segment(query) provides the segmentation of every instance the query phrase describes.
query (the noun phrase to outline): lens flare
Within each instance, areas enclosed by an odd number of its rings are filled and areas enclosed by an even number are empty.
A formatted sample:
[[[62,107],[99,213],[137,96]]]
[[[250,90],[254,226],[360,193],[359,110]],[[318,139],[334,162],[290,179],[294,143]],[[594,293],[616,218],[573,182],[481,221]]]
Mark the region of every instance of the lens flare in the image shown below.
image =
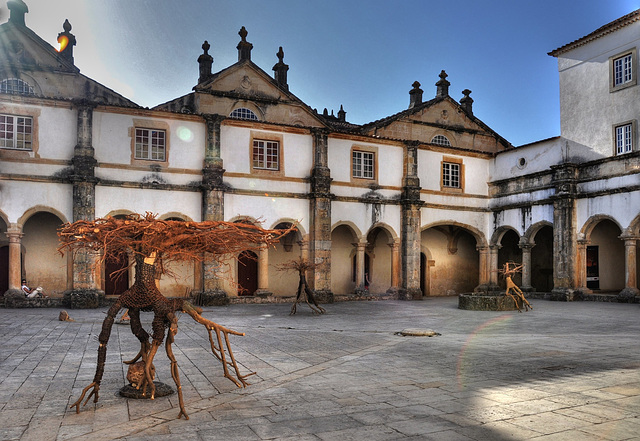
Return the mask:
[[[190,142],[193,140],[194,136],[193,132],[188,128],[183,126],[179,126],[177,130],[177,135],[181,140],[186,142]]]
[[[67,46],[69,42],[69,38],[68,37],[64,35],[60,35],[57,40],[59,45],[59,47],[57,51],[60,52],[64,51]]]

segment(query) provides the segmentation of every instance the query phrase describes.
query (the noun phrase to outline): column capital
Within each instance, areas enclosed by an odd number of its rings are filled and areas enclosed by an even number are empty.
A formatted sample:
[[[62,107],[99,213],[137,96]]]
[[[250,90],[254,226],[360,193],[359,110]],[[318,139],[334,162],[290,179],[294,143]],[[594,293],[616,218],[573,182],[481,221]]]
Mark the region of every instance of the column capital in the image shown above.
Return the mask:
[[[640,236],[636,236],[627,234],[623,234],[623,235],[618,236],[618,238],[624,241],[626,242],[624,243],[640,240]]]
[[[14,224],[10,227],[9,227],[5,233],[5,235],[9,238],[9,242],[12,243],[20,243],[21,238],[25,235],[24,234],[21,227]]]
[[[524,253],[525,251],[525,250],[530,252],[530,251],[535,245],[528,242],[519,242],[518,244],[519,248],[523,250]]]

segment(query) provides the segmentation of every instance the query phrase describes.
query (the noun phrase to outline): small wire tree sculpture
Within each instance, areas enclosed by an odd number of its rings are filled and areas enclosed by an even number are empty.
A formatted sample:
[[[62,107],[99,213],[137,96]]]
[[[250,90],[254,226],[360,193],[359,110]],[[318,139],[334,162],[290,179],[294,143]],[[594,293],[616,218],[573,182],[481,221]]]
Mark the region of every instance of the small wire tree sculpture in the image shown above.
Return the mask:
[[[506,287],[505,296],[512,298],[518,311],[522,313],[522,307],[524,307],[526,311],[533,309],[529,302],[526,299],[521,289],[512,281],[512,277],[517,273],[522,271],[523,264],[518,265],[518,264],[511,262],[506,262],[503,267],[499,272],[505,277],[506,283]]]
[[[112,256],[125,251],[133,254],[135,263],[135,279],[133,285],[121,295],[109,309],[98,338],[99,342],[97,366],[93,382],[84,388],[79,399],[70,406],[78,412],[85,395],[91,390],[83,405],[92,397],[97,402],[106,359],[107,346],[115,317],[122,308],[128,308],[131,330],[140,342],[140,350],[136,356],[125,364],[132,364],[141,359],[144,363],[144,377],[137,386],[145,395],[149,388],[151,400],[155,395],[155,386],[153,382],[154,358],[168,328],[165,345],[166,352],[171,364],[171,374],[177,388],[180,410],[178,417],[189,418],[185,410],[177,364],[172,348],[175,336],[178,330],[176,312],[183,311],[207,329],[212,352],[222,364],[225,376],[239,387],[247,387],[246,377],[254,374],[241,375],[230,345],[229,335],[245,335],[202,317],[202,309],[181,298],[170,299],[163,296],[157,288],[155,281],[165,270],[165,264],[172,260],[188,260],[203,261],[205,254],[221,264],[245,249],[257,249],[264,243],[272,245],[292,229],[267,230],[247,222],[223,222],[219,221],[191,222],[161,220],[149,212],[143,216],[136,214],[120,219],[110,217],[91,221],[82,220],[63,225],[58,232],[61,244],[58,249],[61,253],[87,249],[102,253],[97,264]],[[142,328],[139,311],[150,311],[154,313],[151,336]]]
[[[297,309],[297,305],[304,300],[315,314],[322,314],[326,312],[326,310],[318,304],[306,280],[306,272],[315,269],[318,265],[302,258],[296,260],[292,260],[275,266],[278,271],[297,271],[299,275],[299,282],[296,297],[296,299],[291,308],[290,315],[294,315]]]

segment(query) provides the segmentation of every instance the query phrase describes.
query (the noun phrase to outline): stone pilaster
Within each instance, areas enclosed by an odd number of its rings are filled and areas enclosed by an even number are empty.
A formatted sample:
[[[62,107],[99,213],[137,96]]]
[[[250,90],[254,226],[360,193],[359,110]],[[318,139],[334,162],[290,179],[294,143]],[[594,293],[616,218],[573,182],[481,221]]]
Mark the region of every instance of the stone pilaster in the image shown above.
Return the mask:
[[[620,301],[633,303],[636,296],[640,295],[640,291],[638,290],[637,279],[637,262],[636,258],[637,254],[637,243],[639,238],[637,237],[626,235],[621,235],[620,239],[624,240],[625,248],[625,287],[618,295],[618,300]]]
[[[498,262],[498,255],[501,245],[489,245],[489,284],[488,291],[499,291],[498,277],[499,273]]]
[[[552,297],[559,300],[573,300],[577,285],[577,270],[576,266],[577,258],[576,211],[575,199],[576,195],[577,168],[576,164],[567,163],[559,165],[552,166],[552,182],[555,188],[555,194],[553,198],[554,209],[553,236],[554,269],[553,276],[554,287],[552,291]]]
[[[273,293],[269,291],[269,276],[268,272],[269,262],[269,250],[267,244],[261,244],[258,253],[258,288],[255,295],[262,297],[267,297],[273,294]]]
[[[421,223],[421,212],[422,202],[420,198],[420,184],[417,172],[417,149],[418,143],[412,141],[406,145],[405,166],[406,174],[403,180],[403,189],[401,203],[401,233],[402,287],[398,295],[399,299],[409,300],[414,299],[421,299],[423,294],[420,288],[420,261],[421,239],[420,231]]]
[[[356,284],[355,288],[356,292],[364,290],[365,280],[365,250],[367,245],[366,238],[365,240],[353,244],[356,249],[356,271],[355,280]]]
[[[328,139],[327,132],[320,130],[312,131],[314,154],[314,166],[311,173],[310,214],[310,235],[309,249],[311,261],[319,265],[312,271],[311,284],[316,299],[323,302],[333,302],[333,294],[331,290],[331,205],[332,196],[330,190],[331,179],[328,164]]]
[[[477,246],[476,248],[479,253],[479,285],[474,288],[474,292],[489,292],[490,276],[490,252],[488,246]]]
[[[221,155],[220,127],[225,116],[217,115],[204,115],[207,133],[206,133],[205,156],[202,180],[203,204],[202,211],[203,221],[224,221],[224,202],[225,188],[223,181],[224,170]],[[220,294],[224,293],[223,285],[224,269],[211,256],[205,255],[202,269],[203,279],[202,283],[203,291]]]
[[[584,294],[589,294],[593,291],[587,287],[586,253],[587,245],[591,242],[585,239],[578,239],[576,243],[576,266],[577,280],[576,284],[578,291]]]
[[[532,287],[531,282],[531,251],[534,245],[526,242],[522,242],[518,244],[522,251],[522,286],[520,287],[522,291],[529,292],[534,291],[534,287]]]
[[[21,279],[22,275],[21,258],[21,239],[23,236],[22,228],[16,224],[12,224],[5,234],[9,240],[9,272],[8,277],[9,285],[9,289],[21,289]]]
[[[72,159],[73,169],[71,180],[73,187],[73,221],[84,220],[91,221],[95,219],[95,188],[98,181],[95,175],[95,169],[97,165],[94,149],[92,145],[92,133],[93,105],[85,102],[77,103],[77,143],[74,149],[74,155]],[[98,268],[96,264],[97,256],[93,251],[86,249],[81,249],[74,253],[71,290],[99,290],[100,280]]]

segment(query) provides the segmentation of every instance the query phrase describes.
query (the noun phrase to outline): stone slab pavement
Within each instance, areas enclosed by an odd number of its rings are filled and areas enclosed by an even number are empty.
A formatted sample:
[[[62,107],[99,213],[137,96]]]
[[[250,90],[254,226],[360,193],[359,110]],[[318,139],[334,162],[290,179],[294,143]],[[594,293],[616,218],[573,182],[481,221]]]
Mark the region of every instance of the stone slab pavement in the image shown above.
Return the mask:
[[[206,308],[203,316],[247,335],[231,337],[232,348],[244,374],[256,370],[249,387],[241,389],[223,377],[221,365],[211,353],[206,330],[183,313],[179,320],[179,331],[173,349],[178,361],[189,420],[178,419],[177,395],[147,400],[121,398],[116,392],[125,384],[126,368],[121,361],[134,357],[139,345],[126,325],[114,325],[98,403],[88,402],[78,414],[69,407],[92,380],[96,368],[97,338],[107,309],[69,311],[75,322],[58,322],[59,309],[0,309],[0,439],[5,440],[292,440],[536,440],[640,440],[640,305],[634,304],[532,300],[534,310],[524,313],[457,310],[457,298],[431,298],[420,301],[389,301],[345,302],[326,305],[326,315],[315,315],[304,305],[291,317],[288,304],[236,305]],[[158,380],[174,386],[164,350],[159,350],[155,363]],[[408,337],[395,334],[407,328],[429,328],[442,335],[432,337]],[[151,313],[142,313],[145,327],[150,329]]]

